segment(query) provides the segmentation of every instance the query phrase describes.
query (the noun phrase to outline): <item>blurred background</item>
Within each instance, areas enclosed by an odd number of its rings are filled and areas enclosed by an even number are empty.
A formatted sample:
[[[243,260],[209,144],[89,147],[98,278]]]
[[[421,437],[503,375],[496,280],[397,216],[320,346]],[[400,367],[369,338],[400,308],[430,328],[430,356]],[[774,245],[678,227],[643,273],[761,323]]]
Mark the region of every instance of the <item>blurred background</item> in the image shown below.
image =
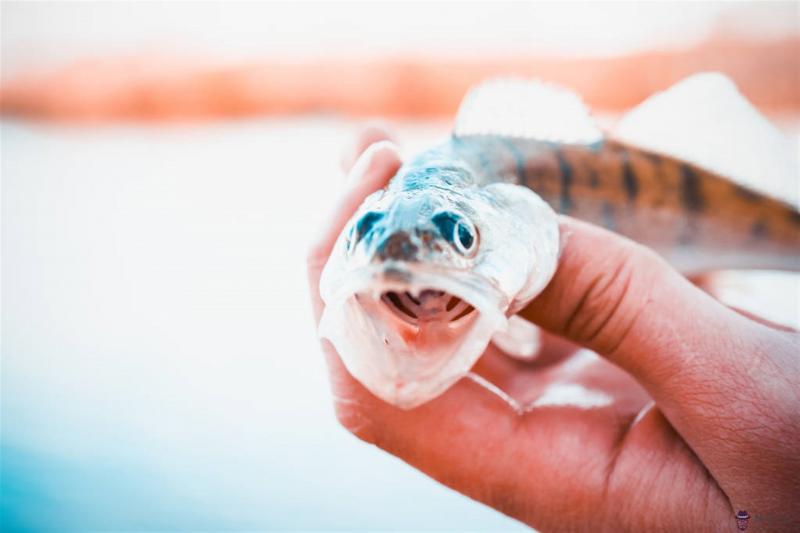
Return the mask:
[[[447,134],[461,95],[471,83],[498,73],[541,77],[577,89],[607,123],[648,96],[693,72],[716,69],[732,77],[745,95],[799,146],[800,114],[800,15],[797,2],[687,3],[469,3],[1,2],[0,128],[2,155],[2,531],[128,530],[404,530],[522,530],[521,525],[430,480],[399,461],[355,439],[337,426],[309,309],[303,260],[305,248],[342,184],[340,153],[364,119],[388,116],[409,154]],[[722,299],[787,324],[800,325],[800,283],[797,276],[777,273],[728,274],[719,281]],[[782,187],[797,192],[800,177]]]

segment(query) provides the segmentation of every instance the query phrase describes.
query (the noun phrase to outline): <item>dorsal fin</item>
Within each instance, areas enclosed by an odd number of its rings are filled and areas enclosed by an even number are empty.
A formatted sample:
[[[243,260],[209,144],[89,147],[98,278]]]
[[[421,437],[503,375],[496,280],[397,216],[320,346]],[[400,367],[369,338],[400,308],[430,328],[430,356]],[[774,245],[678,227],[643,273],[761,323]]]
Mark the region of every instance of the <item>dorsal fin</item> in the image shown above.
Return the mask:
[[[469,90],[459,109],[453,134],[460,137],[472,135],[493,135],[529,138],[554,142],[590,144],[602,140],[602,132],[591,117],[587,108],[579,96],[573,92],[557,86],[537,81],[512,78],[504,78],[486,81]]]
[[[736,181],[741,184],[773,196],[797,202],[798,160],[790,142],[742,95],[730,79],[719,73],[701,73],[689,77],[667,89],[650,97],[623,117],[612,131],[612,136],[620,141],[685,160]]]

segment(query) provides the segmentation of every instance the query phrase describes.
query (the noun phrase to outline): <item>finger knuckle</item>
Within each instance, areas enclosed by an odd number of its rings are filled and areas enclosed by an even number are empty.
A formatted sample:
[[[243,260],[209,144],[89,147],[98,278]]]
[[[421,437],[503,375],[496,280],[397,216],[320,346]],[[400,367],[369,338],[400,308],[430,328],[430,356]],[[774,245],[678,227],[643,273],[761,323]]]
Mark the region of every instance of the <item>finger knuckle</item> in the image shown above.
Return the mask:
[[[371,420],[360,406],[354,405],[347,400],[340,399],[336,399],[334,408],[337,421],[341,427],[356,437],[363,441],[370,443],[375,443],[373,427]]]
[[[590,275],[578,284],[581,293],[566,322],[566,331],[568,335],[582,343],[610,352],[620,345],[639,317],[647,300],[647,284],[643,282],[642,273],[651,271],[658,266],[658,260],[654,253],[642,246],[632,242],[625,242],[603,266],[593,269]]]

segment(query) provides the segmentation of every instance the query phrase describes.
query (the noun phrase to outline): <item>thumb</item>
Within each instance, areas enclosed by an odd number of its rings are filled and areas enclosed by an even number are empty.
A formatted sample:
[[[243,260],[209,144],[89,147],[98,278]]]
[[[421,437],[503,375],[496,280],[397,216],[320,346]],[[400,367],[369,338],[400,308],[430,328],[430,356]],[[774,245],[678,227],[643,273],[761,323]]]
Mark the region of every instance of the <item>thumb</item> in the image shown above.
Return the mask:
[[[553,332],[594,350],[630,372],[655,392],[661,392],[664,379],[689,371],[707,374],[715,365],[732,363],[750,340],[755,341],[763,327],[724,306],[686,280],[653,251],[632,241],[598,227],[562,216],[559,224],[564,241],[556,274],[544,291],[519,314]],[[737,346],[730,345],[735,337]]]
[[[670,422],[703,461],[731,499],[755,501],[758,496],[731,482],[742,457],[752,457],[754,463],[776,458],[774,442],[788,438],[773,428],[796,428],[797,385],[797,336],[760,324],[728,308],[686,280],[654,252],[616,234],[563,216],[560,222],[562,234],[566,237],[556,274],[546,289],[520,315],[551,331],[590,348],[632,374],[646,388]],[[773,461],[761,472],[771,472],[780,461]],[[760,423],[767,417],[777,423]]]

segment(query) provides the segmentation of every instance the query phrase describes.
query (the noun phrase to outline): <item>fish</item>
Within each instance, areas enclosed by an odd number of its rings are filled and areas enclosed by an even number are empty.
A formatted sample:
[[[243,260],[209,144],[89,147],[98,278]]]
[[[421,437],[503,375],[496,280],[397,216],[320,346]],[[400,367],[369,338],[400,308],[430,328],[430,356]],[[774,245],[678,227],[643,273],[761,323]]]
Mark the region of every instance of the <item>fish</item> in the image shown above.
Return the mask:
[[[557,269],[561,241],[557,214],[568,215],[606,228],[652,248],[685,274],[728,269],[774,269],[800,272],[800,213],[794,205],[756,188],[759,172],[797,184],[796,160],[775,128],[754,109],[727,78],[715,72],[693,75],[631,110],[611,132],[602,130],[578,95],[545,82],[512,78],[485,81],[468,92],[459,109],[451,138],[407,160],[385,187],[366,198],[342,231],[322,272],[319,291],[325,303],[318,334],[332,342],[349,372],[377,397],[408,410],[434,399],[467,374],[493,338],[502,342],[512,353],[515,337],[521,345],[530,332],[515,315],[545,288]],[[715,166],[726,168],[725,176],[704,166],[703,146],[723,146]],[[688,144],[677,118],[706,124],[693,129],[704,133]],[[735,126],[721,132],[714,124],[727,120]],[[751,179],[729,176],[747,168]]]

